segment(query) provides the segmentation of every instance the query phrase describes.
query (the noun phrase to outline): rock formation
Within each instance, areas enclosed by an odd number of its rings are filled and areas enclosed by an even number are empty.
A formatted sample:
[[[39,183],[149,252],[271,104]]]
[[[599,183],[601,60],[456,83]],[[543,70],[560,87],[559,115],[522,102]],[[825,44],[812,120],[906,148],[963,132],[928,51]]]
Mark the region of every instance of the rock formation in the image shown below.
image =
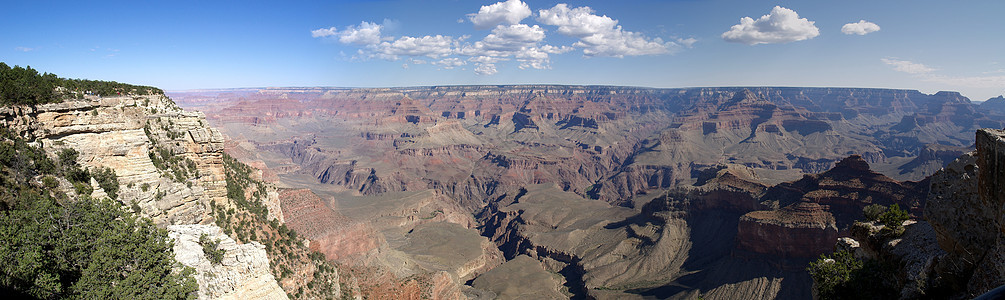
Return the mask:
[[[176,259],[183,265],[195,268],[199,285],[199,299],[289,299],[271,273],[264,245],[256,242],[238,244],[215,225],[172,225],[168,227],[170,237],[173,241]],[[221,263],[214,263],[207,259],[200,241],[204,234],[208,240],[219,241],[218,248],[224,251]]]
[[[54,158],[61,150],[72,149],[77,152],[76,161],[84,168],[93,171],[103,167],[112,170],[119,184],[115,199],[141,216],[149,218],[160,227],[170,227],[175,244],[176,260],[195,268],[200,286],[199,295],[203,299],[287,298],[287,294],[273,275],[269,260],[277,258],[266,254],[265,246],[242,237],[244,244],[224,234],[215,224],[225,223],[213,214],[213,207],[232,211],[238,206],[228,196],[228,185],[224,162],[224,136],[217,130],[210,127],[203,113],[183,110],[163,95],[129,95],[109,97],[86,96],[84,100],[68,100],[64,102],[31,106],[9,106],[0,108],[0,125],[43,148]],[[203,256],[201,246],[192,244],[203,233],[221,242],[221,246],[226,254],[221,265],[209,264]],[[277,193],[274,187],[262,186],[260,204],[270,210],[260,222],[283,222]],[[112,197],[92,178],[93,198]],[[297,281],[284,284],[295,289],[307,283]],[[331,290],[339,292],[336,272],[334,286]],[[301,260],[308,261],[305,253]]]
[[[962,299],[975,297],[1005,283],[1005,258],[1002,245],[1005,236],[1002,225],[1003,205],[1005,198],[1000,186],[1003,167],[999,162],[1005,155],[1005,131],[993,129],[980,129],[976,135],[976,151],[962,155],[929,178],[930,188],[924,207],[924,220],[909,221],[903,235],[896,237],[883,236],[878,227],[871,223],[859,223],[851,230],[852,238],[841,238],[836,248],[850,251],[860,258],[876,259],[897,266],[896,285],[902,298],[928,297]]]
[[[3,107],[1,113],[7,127],[26,136],[34,137],[40,144],[54,149],[73,148],[80,153],[78,160],[81,165],[88,167],[106,167],[114,169],[121,185],[118,200],[126,204],[136,203],[144,215],[163,225],[176,224],[209,223],[213,220],[208,215],[208,203],[215,201],[223,203],[226,193],[222,162],[223,136],[216,130],[208,127],[202,113],[184,111],[162,95],[148,96],[132,96],[108,97],[41,105],[34,107]],[[173,162],[154,163],[156,159],[164,160],[162,153],[177,159]]]

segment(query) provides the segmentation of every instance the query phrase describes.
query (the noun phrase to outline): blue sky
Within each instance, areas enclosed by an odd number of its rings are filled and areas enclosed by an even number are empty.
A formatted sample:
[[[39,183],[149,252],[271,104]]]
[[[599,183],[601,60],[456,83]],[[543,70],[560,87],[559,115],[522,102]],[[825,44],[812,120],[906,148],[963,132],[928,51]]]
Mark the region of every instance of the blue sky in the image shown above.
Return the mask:
[[[692,0],[670,1],[355,1],[316,2],[194,1],[132,1],[89,3],[82,1],[8,1],[0,27],[0,60],[12,65],[27,65],[65,77],[110,80],[163,87],[169,90],[277,86],[332,86],[355,87],[474,84],[590,84],[671,87],[768,85],[773,86],[839,86],[917,89],[929,93],[941,90],[956,90],[978,102],[1005,93],[1005,1],[710,1]]]

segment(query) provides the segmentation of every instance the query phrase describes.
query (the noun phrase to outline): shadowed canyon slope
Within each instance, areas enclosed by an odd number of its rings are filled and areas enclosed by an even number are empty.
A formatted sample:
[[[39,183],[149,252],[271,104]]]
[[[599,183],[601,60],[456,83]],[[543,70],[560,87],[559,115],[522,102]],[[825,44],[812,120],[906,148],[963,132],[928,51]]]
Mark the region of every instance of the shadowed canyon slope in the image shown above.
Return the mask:
[[[311,190],[282,192],[280,199],[287,224],[311,238],[311,247],[331,257],[383,270],[394,291],[415,291],[446,297],[484,297],[525,294],[520,285],[509,286],[481,278],[507,278],[507,270],[522,270],[547,279],[540,269],[558,273],[562,278],[540,283],[541,289],[573,297],[619,298],[635,296],[728,298],[743,295],[809,298],[810,279],[803,269],[807,260],[833,248],[836,237],[848,235],[848,226],[867,204],[899,204],[920,216],[928,184],[904,180],[921,180],[973,147],[975,129],[1002,126],[1003,117],[985,114],[959,93],[945,92],[930,95],[908,90],[836,88],[716,88],[660,89],[595,86],[534,86],[473,86],[372,89],[305,88],[243,89],[168,93],[183,107],[200,110],[227,138],[226,151],[246,163],[263,168],[263,177],[285,187]]]

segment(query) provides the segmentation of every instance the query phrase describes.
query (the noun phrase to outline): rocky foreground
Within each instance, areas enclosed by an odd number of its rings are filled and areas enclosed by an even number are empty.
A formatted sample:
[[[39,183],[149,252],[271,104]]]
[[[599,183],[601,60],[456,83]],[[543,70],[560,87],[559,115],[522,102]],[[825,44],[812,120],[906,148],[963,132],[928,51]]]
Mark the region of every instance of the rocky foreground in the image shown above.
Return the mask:
[[[169,94],[186,107],[200,110],[227,136],[226,152],[263,170],[263,177],[288,190],[279,194],[285,222],[311,240],[310,247],[349,267],[348,290],[372,297],[399,295],[440,298],[518,298],[535,290],[551,297],[634,298],[811,298],[811,283],[805,263],[834,249],[838,237],[849,237],[865,206],[898,204],[919,220],[957,214],[929,212],[939,205],[964,209],[966,202],[930,200],[934,197],[962,197],[967,192],[944,192],[970,183],[955,176],[975,171],[945,171],[926,177],[974,147],[974,132],[983,127],[1001,128],[1003,116],[983,112],[957,93],[943,92],[932,95],[906,90],[819,88],[719,88],[663,89],[582,86],[463,86],[375,89],[294,88],[199,91]],[[929,221],[941,237],[936,239],[948,253],[969,253],[972,263],[999,238],[971,235],[973,221]],[[972,288],[967,274],[952,291],[978,292],[992,283]],[[517,278],[520,273],[534,278],[533,283]],[[963,274],[977,273],[965,265]],[[903,274],[922,274],[911,268]]]

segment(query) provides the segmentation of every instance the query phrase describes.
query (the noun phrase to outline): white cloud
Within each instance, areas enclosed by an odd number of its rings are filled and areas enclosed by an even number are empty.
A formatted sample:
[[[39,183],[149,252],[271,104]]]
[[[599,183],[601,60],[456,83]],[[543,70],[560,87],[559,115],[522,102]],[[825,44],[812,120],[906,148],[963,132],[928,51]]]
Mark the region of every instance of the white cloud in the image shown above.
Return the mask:
[[[337,34],[337,30],[336,27],[331,27],[329,28],[321,28],[311,31],[312,37],[316,38],[333,36]]]
[[[599,16],[595,14],[593,9],[586,6],[573,8],[569,8],[567,4],[561,3],[549,9],[539,10],[537,21],[547,25],[558,26],[557,33],[581,39],[572,45],[582,49],[585,56],[606,56],[617,57],[641,55],[649,55],[670,53],[680,49],[680,45],[672,41],[664,41],[660,38],[649,38],[640,33],[623,30],[618,21],[607,16]]]
[[[446,58],[438,61],[432,62],[433,65],[437,65],[442,67],[444,69],[452,69],[457,67],[462,66],[467,64],[468,63],[456,57],[452,57],[450,58]]]
[[[20,46],[18,47],[13,48],[17,51],[25,52],[29,52],[37,49],[38,48],[33,48]]]
[[[697,39],[693,38],[682,39],[678,38],[677,41],[679,44],[687,48],[692,48],[694,44],[698,41]]]
[[[477,47],[491,51],[517,51],[525,47],[534,46],[545,38],[544,29],[536,25],[532,27],[525,24],[517,24],[506,26],[500,25],[493,29],[491,34],[487,35],[482,41],[476,43]]]
[[[381,30],[384,25],[362,21],[359,26],[350,26],[340,32],[334,27],[326,28],[322,28],[311,31],[312,37],[318,38],[337,37],[340,42],[346,44],[369,45],[373,45],[381,42]]]
[[[859,35],[863,35],[881,30],[877,24],[863,20],[858,21],[860,22],[854,23],[849,23],[842,25],[841,32],[847,35],[855,34]]]
[[[775,6],[770,13],[755,20],[749,17],[742,17],[739,24],[732,26],[730,30],[720,36],[726,41],[751,45],[762,44],[785,43],[810,39],[819,35],[819,29],[814,25],[814,21],[799,17],[795,11],[779,6]]]
[[[532,12],[527,4],[519,0],[509,0],[505,2],[500,2],[490,5],[481,7],[478,13],[468,14],[469,19],[476,29],[489,29],[501,24],[517,24],[522,20],[530,16]]]
[[[520,68],[528,68],[545,69],[550,68],[550,54],[564,53],[573,49],[569,47],[557,47],[550,45],[539,45],[545,38],[545,30],[538,25],[530,26],[523,24],[516,24],[507,26],[499,25],[488,35],[480,41],[465,45],[459,50],[458,54],[472,57],[468,59],[478,66],[485,66],[480,69],[476,67],[476,72],[482,75],[488,75],[495,74],[495,71],[490,72],[487,70],[495,70],[495,63],[513,58],[520,62]]]
[[[481,75],[493,75],[497,73],[498,73],[495,64],[479,64],[474,70],[476,74]]]
[[[549,9],[539,11],[537,20],[548,25],[558,26],[558,32],[565,35],[582,38],[606,32],[613,31],[617,25],[618,21],[606,16],[600,16],[593,14],[593,9],[587,6],[570,9],[566,3],[560,3]]]
[[[880,60],[887,65],[893,66],[895,71],[907,73],[912,74],[924,74],[932,72],[936,70],[922,64],[904,60],[884,58]]]
[[[436,35],[436,36],[413,37],[405,36],[391,42],[383,42],[367,47],[375,53],[371,56],[391,60],[396,60],[401,56],[410,56],[414,57],[423,56],[433,58],[441,58],[453,54],[457,45],[460,40],[449,36]]]

